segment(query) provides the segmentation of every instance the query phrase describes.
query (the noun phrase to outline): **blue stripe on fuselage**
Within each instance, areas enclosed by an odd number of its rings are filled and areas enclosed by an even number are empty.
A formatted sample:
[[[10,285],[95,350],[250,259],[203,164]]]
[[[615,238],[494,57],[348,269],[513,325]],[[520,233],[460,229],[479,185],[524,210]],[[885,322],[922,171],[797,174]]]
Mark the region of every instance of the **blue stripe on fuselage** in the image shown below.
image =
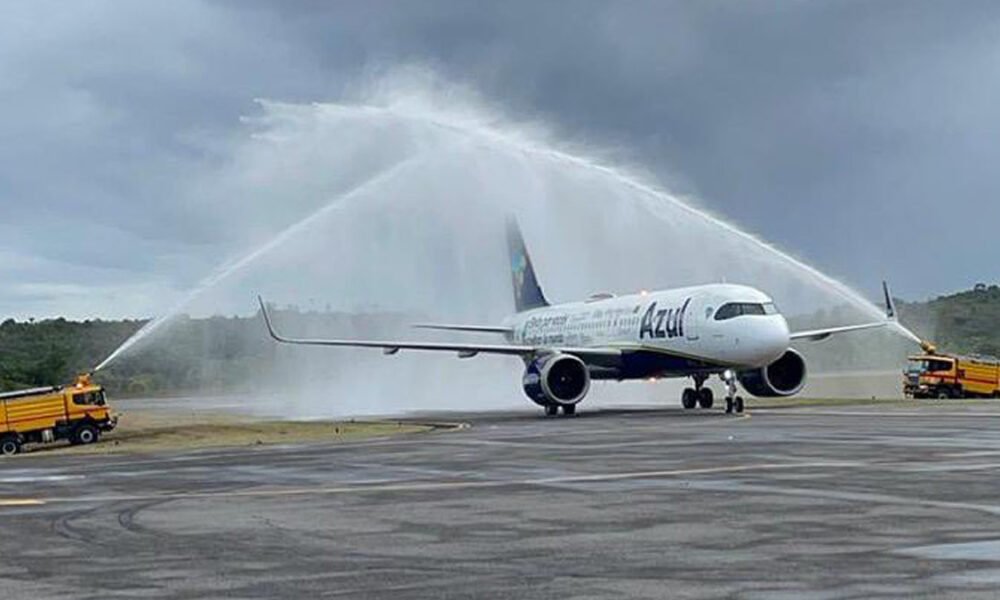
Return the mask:
[[[701,360],[659,352],[646,350],[623,350],[621,358],[621,379],[640,379],[652,377],[684,375],[699,372],[718,372],[724,370],[725,366]]]

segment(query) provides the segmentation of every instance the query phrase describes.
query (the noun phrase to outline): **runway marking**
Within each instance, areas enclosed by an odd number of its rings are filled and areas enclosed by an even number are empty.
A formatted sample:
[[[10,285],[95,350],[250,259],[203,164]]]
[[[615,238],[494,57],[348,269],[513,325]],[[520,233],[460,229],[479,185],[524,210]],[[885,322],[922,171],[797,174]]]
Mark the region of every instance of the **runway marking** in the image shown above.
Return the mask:
[[[45,500],[29,498],[23,498],[19,499],[0,499],[0,507],[36,506],[43,505],[47,502],[43,501]]]
[[[84,479],[85,475],[25,475],[23,476],[13,476],[0,478],[0,483],[23,483],[46,482],[52,482]]]
[[[931,472],[962,472],[986,470],[995,470],[1000,469],[1000,463],[960,464],[962,463],[894,463],[886,462],[879,465],[895,466],[898,471],[914,472],[918,473]]]
[[[765,408],[763,412],[785,416],[799,416],[803,417],[820,416],[852,416],[875,417],[912,417],[935,418],[947,417],[962,418],[966,417],[973,418],[1000,418],[1000,412],[924,412],[902,411],[846,411],[812,410],[805,408]]]
[[[518,435],[503,434],[499,439],[488,439],[484,438],[474,439],[466,438],[458,439],[436,438],[432,440],[426,440],[426,444],[470,446],[504,446],[520,448],[534,448],[567,449],[566,443],[518,441],[541,438],[550,439],[555,435],[586,437],[605,434],[621,434],[622,429],[603,429],[597,430],[573,429],[556,431],[546,430],[536,430]],[[606,449],[647,446],[683,446],[698,445],[706,443],[704,439],[693,438],[689,440],[658,439],[638,441],[587,443],[587,449]],[[752,416],[747,413],[722,419],[702,420],[689,424],[684,424],[683,430],[686,431],[700,425],[725,424],[748,421]],[[657,432],[662,432],[662,428],[657,428]]]
[[[696,438],[688,440],[674,440],[668,439],[625,442],[587,443],[587,450],[609,450],[625,448],[659,447],[664,448],[669,448],[695,446],[703,446],[709,444],[728,443],[732,441],[725,438],[721,438],[710,440]],[[513,448],[564,450],[570,449],[566,443],[538,443],[498,440],[483,440],[470,439],[466,440],[450,440],[445,445],[454,446],[497,446]]]
[[[946,458],[969,458],[986,457],[1000,455],[1000,450],[989,450],[985,451],[971,451],[947,453],[943,453],[938,456]]]
[[[410,492],[465,489],[482,489],[523,486],[544,486],[548,485],[681,477],[686,476],[778,470],[807,469],[856,468],[866,463],[839,461],[799,463],[766,463],[683,469],[607,473],[510,480],[418,482],[402,483],[381,482],[332,487],[262,489],[211,492],[185,492],[150,494],[132,494],[45,498],[43,502],[64,504],[73,503],[154,501],[196,499],[309,496],[349,494],[379,492]]]
[[[746,492],[798,497],[803,497],[866,503],[875,503],[902,506],[918,506],[958,510],[966,510],[1000,516],[1000,506],[963,502],[934,500],[871,492],[859,492],[836,490],[825,490],[813,488],[781,487],[763,484],[748,484],[740,482],[729,484],[721,484],[714,482],[694,482],[688,487],[694,489],[739,493]]]

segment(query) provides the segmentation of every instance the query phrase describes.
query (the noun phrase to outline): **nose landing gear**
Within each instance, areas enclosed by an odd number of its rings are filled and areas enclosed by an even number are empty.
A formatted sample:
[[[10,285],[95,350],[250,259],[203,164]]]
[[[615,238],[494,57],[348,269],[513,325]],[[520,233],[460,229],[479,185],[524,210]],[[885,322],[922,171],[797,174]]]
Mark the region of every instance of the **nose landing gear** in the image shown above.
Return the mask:
[[[737,395],[736,376],[732,371],[728,370],[719,375],[725,385],[727,390],[726,401],[726,414],[744,412],[744,401],[742,397]]]

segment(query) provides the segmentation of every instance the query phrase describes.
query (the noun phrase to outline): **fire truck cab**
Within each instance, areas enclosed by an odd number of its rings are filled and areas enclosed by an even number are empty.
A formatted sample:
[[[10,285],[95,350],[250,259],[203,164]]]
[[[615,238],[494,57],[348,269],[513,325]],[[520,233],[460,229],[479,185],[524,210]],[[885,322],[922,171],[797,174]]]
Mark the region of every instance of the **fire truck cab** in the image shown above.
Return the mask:
[[[1000,398],[1000,360],[989,357],[977,356],[963,356],[944,354],[928,353],[909,357],[908,365],[904,375],[904,394],[910,398],[966,398],[987,397]]]

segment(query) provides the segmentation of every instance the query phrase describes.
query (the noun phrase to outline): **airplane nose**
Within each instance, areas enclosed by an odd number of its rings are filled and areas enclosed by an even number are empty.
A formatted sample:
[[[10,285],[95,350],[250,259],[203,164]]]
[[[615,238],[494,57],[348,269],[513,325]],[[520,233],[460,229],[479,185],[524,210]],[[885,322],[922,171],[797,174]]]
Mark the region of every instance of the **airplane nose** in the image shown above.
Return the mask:
[[[784,317],[780,315],[772,315],[758,329],[753,360],[761,366],[767,365],[781,357],[788,350],[790,343],[790,330]]]
[[[768,341],[771,345],[771,349],[776,359],[785,353],[788,349],[790,345],[790,329],[784,316],[779,314],[774,316],[773,322],[771,328],[771,334]]]
[[[729,328],[731,338],[720,332],[716,337],[721,340],[725,339],[731,344],[728,356],[733,362],[746,367],[758,368],[766,366],[779,359],[790,348],[790,332],[787,322],[781,314],[749,318],[738,323],[739,328]]]

